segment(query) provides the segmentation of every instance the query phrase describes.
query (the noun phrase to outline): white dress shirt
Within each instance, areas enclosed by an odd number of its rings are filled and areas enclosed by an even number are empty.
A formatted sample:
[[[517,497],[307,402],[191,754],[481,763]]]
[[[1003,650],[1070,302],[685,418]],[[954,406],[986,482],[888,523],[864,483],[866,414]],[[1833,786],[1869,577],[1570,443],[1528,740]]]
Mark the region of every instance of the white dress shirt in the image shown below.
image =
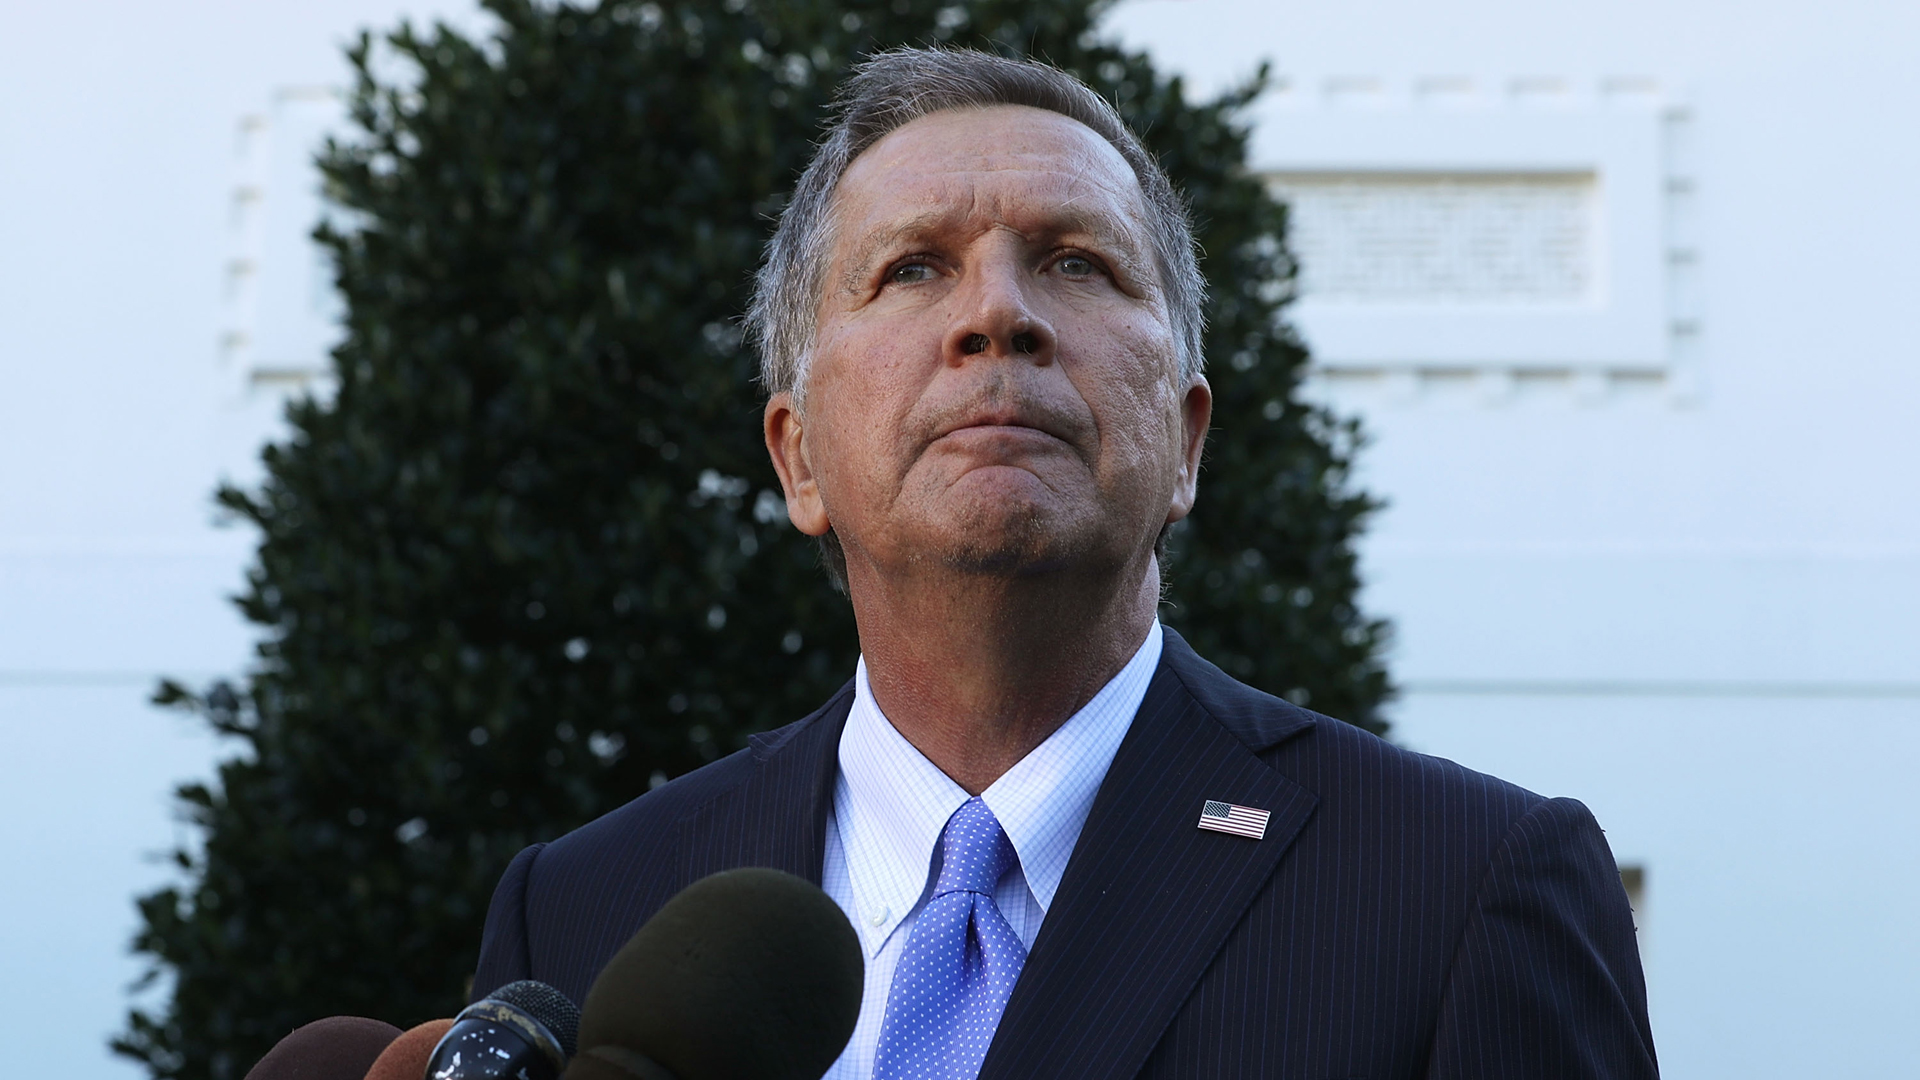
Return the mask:
[[[865,988],[858,1023],[847,1047],[824,1080],[867,1080],[871,1075],[894,972],[931,885],[934,852],[947,820],[970,796],[898,733],[874,702],[863,657],[856,670],[854,699],[838,749],[839,770],[826,838],[822,885],[857,929],[865,955]],[[994,903],[1029,950],[1033,945],[1100,786],[1146,692],[1162,653],[1162,631],[1156,620],[1138,651],[1116,676],[1064,724],[981,794],[1009,837],[1019,860],[999,881]]]

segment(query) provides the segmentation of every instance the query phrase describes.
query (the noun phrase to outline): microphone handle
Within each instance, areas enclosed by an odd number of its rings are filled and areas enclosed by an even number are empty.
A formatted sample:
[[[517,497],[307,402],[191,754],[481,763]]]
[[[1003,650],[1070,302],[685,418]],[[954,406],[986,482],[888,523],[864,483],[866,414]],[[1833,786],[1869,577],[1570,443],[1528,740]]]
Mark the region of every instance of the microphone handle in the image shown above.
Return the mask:
[[[638,1052],[615,1045],[607,1044],[582,1050],[569,1065],[561,1080],[679,1080],[674,1074]]]

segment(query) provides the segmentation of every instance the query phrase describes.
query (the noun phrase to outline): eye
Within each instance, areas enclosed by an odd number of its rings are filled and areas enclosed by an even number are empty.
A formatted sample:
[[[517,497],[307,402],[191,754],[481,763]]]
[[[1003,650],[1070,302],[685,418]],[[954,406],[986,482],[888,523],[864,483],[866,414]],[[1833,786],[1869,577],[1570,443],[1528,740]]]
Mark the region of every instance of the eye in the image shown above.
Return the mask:
[[[931,280],[935,275],[933,268],[923,262],[911,261],[897,265],[889,272],[887,280],[891,284],[911,285]]]
[[[1100,267],[1092,260],[1086,256],[1069,254],[1059,259],[1056,266],[1061,273],[1073,277],[1084,277],[1097,275],[1101,272]]]

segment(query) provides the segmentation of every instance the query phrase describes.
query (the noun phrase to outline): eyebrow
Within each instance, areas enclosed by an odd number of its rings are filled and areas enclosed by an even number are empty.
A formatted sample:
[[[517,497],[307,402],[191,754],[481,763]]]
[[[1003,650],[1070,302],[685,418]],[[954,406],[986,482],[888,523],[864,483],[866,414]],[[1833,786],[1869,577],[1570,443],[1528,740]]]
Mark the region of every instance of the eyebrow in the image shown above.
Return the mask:
[[[893,227],[869,235],[863,239],[847,264],[842,285],[849,291],[857,290],[870,274],[871,268],[883,250],[893,247],[902,240],[923,236],[939,231],[939,226],[960,215],[952,209],[938,209],[921,213]]]
[[[1126,229],[1107,215],[1087,212],[1071,203],[1064,203],[1055,208],[1045,227],[1050,234],[1085,234],[1113,255],[1126,276],[1151,288],[1155,280],[1149,271],[1149,263]],[[943,207],[918,214],[892,227],[878,231],[861,240],[848,261],[841,285],[849,292],[862,288],[881,252],[907,241],[937,233],[969,213],[957,207]]]

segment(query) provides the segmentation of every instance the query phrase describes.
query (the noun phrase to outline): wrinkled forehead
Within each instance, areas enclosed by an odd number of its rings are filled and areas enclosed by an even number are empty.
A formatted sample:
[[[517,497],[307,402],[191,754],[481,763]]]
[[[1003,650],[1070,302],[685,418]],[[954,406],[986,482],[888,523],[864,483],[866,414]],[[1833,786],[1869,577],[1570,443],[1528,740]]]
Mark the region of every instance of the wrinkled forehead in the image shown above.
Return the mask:
[[[1024,105],[945,109],[911,121],[878,140],[852,161],[835,190],[834,209],[841,257],[858,257],[858,250],[903,235],[989,226],[1010,227],[1022,232],[1090,234],[1142,256],[1146,245],[1146,199],[1135,173],[1116,148],[1091,128],[1061,114]]]

